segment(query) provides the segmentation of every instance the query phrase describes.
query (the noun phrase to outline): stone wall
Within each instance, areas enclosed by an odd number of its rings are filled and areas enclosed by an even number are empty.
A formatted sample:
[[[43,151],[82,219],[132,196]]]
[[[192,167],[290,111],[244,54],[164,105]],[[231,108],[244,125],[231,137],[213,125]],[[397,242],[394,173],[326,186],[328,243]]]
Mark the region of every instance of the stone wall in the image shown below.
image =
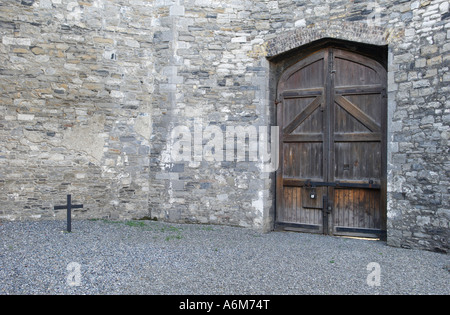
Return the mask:
[[[398,15],[404,19],[404,32],[390,47],[389,80],[389,124],[390,140],[388,162],[388,243],[397,246],[429,249],[448,252],[450,235],[449,225],[450,213],[450,179],[449,146],[448,148],[450,113],[449,83],[450,49],[450,14],[448,1],[414,1],[403,3],[409,10]]]
[[[151,132],[151,94],[153,89],[152,66],[152,11],[147,2],[137,2],[126,6],[117,1],[74,1],[58,0],[22,1],[9,0],[0,2],[0,185],[1,219],[21,219],[63,217],[65,213],[54,213],[53,205],[65,202],[65,195],[71,193],[74,201],[85,204],[83,211],[76,212],[74,216],[123,218],[140,217],[148,214],[149,170],[149,143]]]
[[[261,165],[252,161],[227,160],[223,154],[221,159],[209,160],[203,154],[202,145],[215,136],[205,134],[203,140],[201,133],[209,125],[222,132],[219,136],[225,138],[228,128],[263,126],[269,125],[269,108],[267,84],[268,70],[262,46],[266,32],[262,29],[269,27],[270,11],[265,1],[196,1],[155,2],[155,37],[155,86],[153,107],[160,111],[153,113],[153,129],[155,138],[152,144],[151,168],[152,188],[150,202],[152,216],[167,220],[225,224],[263,228],[263,222],[270,220],[268,214],[272,206],[270,173],[261,173]],[[171,130],[180,125],[190,129],[193,138],[192,157],[183,163],[171,163]],[[265,230],[270,226],[265,223]]]
[[[54,218],[53,205],[64,200],[65,193],[73,193],[74,201],[86,204],[84,210],[75,214],[79,217],[135,218],[149,216],[168,221],[227,224],[270,230],[273,222],[274,202],[274,178],[258,155],[259,149],[251,146],[245,160],[229,159],[207,146],[221,137],[226,150],[227,131],[260,131],[264,127],[275,125],[273,89],[278,75],[271,60],[324,37],[389,47],[388,71],[388,244],[398,246],[448,251],[449,227],[449,170],[448,151],[450,104],[449,94],[450,20],[448,1],[435,0],[395,1],[243,0],[9,0],[0,3],[0,161],[0,219]],[[189,158],[174,159],[174,145],[188,142]],[[175,131],[188,130],[192,136],[181,141]],[[242,146],[238,139],[234,147]]]

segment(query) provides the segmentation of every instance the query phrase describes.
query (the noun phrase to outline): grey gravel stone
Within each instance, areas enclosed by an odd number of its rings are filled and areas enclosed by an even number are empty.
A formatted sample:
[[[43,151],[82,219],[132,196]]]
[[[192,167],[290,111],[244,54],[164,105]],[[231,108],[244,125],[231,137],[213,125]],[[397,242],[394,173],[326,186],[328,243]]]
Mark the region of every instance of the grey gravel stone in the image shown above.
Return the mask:
[[[73,221],[72,233],[65,233],[65,221],[9,222],[0,224],[0,294],[209,294],[424,294],[450,294],[449,256],[445,254],[389,247],[383,242],[284,232],[274,232],[262,234],[250,229],[222,226],[188,224],[184,225],[147,221],[118,221]],[[380,265],[380,286],[368,286],[367,279],[372,270],[367,265],[374,261]],[[68,270],[69,263],[77,263],[80,268],[79,286],[71,286],[66,282],[72,270]]]

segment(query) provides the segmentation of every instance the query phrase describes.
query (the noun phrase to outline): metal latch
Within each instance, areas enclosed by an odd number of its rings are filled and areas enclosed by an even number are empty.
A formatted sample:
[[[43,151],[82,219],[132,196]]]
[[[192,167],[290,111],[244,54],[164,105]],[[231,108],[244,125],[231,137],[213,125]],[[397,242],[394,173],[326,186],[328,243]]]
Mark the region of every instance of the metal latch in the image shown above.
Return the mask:
[[[329,215],[332,211],[332,209],[331,205],[328,205],[326,211]]]
[[[332,211],[332,207],[330,203],[329,205],[328,198],[327,196],[323,196],[323,210],[324,214],[330,214]]]
[[[316,192],[316,191],[314,187],[313,187],[310,192],[310,198],[312,199],[316,199],[316,195],[317,197]]]

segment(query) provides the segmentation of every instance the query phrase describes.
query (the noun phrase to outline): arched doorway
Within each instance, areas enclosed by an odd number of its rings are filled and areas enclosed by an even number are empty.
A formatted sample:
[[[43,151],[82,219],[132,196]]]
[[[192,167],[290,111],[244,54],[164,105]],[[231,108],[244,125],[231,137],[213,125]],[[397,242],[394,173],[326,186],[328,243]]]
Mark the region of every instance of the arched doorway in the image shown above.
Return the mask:
[[[282,73],[277,86],[277,123],[280,128],[280,167],[277,172],[275,227],[281,229],[337,235],[376,237],[384,237],[386,230],[386,123],[387,112],[386,85],[387,80],[386,69],[374,58],[337,46],[329,45],[305,56]]]

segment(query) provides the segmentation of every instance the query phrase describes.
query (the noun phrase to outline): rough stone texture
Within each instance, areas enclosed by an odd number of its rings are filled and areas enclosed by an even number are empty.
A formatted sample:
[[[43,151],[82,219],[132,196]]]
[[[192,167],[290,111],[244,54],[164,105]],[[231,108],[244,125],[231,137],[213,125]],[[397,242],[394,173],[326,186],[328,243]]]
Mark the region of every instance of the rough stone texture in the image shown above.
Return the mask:
[[[448,251],[450,206],[448,146],[450,114],[449,83],[450,19],[448,0],[389,1],[309,1],[159,0],[33,0],[0,2],[0,203],[0,218],[9,220],[54,217],[53,205],[65,200],[64,195],[72,192],[74,201],[86,204],[82,212],[74,213],[79,217],[132,218],[150,216],[170,221],[228,224],[270,230],[273,219],[274,189],[273,173],[263,171],[263,162],[250,160],[256,148],[251,148],[245,161],[205,158],[204,145],[210,143],[214,131],[222,130],[225,144],[227,128],[271,126],[275,124],[273,85],[276,81],[268,59],[326,37],[375,45],[388,45],[389,56],[388,69],[388,243],[397,246]],[[173,129],[184,125],[191,133],[191,154],[187,161],[173,161]],[[204,129],[203,140],[196,137]]]
[[[83,212],[76,212],[75,216],[130,218],[148,214],[149,168],[149,152],[152,80],[151,73],[151,49],[152,43],[151,12],[147,2],[134,2],[132,6],[126,7],[111,1],[41,1],[8,1],[0,3],[0,138],[0,178],[1,200],[0,218],[5,219],[18,219],[63,217],[65,213],[55,213],[52,206],[65,201],[65,194],[72,193],[75,202],[84,202]]]
[[[356,42],[360,43],[383,46],[386,45],[390,35],[383,27],[368,25],[364,23],[359,23],[344,21],[328,20],[326,21],[320,21],[307,28],[296,29],[292,31],[286,32],[268,41],[267,50],[267,57],[269,58],[289,51],[310,43],[316,41],[326,38],[330,38]]]
[[[449,228],[449,186],[449,173],[450,169],[448,143],[449,120],[448,115],[450,107],[448,75],[450,55],[448,48],[449,38],[447,34],[450,24],[447,1],[408,1],[409,11],[399,12],[399,20],[404,22],[404,35],[390,45],[389,80],[389,109],[388,126],[389,130],[388,183],[388,243],[397,246],[429,249],[448,252],[450,235]]]

